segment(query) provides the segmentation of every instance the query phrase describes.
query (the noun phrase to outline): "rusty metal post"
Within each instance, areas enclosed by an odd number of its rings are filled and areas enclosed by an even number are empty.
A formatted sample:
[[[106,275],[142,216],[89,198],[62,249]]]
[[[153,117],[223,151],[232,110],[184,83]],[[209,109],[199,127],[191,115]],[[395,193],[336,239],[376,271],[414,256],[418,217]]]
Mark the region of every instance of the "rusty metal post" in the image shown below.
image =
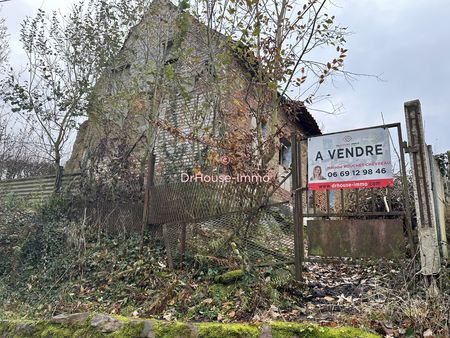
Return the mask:
[[[431,187],[430,164],[425,140],[422,115],[420,102],[417,100],[404,103],[405,116],[408,134],[409,151],[412,165],[413,179],[413,184],[415,196],[415,204],[417,216],[419,244],[420,249],[421,273],[426,276],[431,276],[440,272],[440,262],[439,247],[437,239],[436,224]]]
[[[405,148],[403,140],[402,132],[400,122],[397,126],[398,138],[400,153],[400,162],[402,185],[402,190],[403,198],[405,213],[405,220],[408,239],[409,246],[411,257],[415,257],[416,250],[415,246],[412,226],[411,209],[409,191],[406,171],[405,156],[404,157]]]
[[[295,280],[301,281],[303,277],[302,274],[304,249],[303,240],[303,215],[302,190],[301,147],[296,135],[292,135],[292,146],[292,184],[293,198],[294,220],[294,252],[295,274]]]
[[[149,220],[149,212],[150,192],[151,186],[155,185],[154,184],[154,180],[155,160],[156,158],[153,152],[149,153],[148,161],[147,174],[144,195],[143,217],[141,229],[141,249],[143,245],[145,228],[148,226]]]

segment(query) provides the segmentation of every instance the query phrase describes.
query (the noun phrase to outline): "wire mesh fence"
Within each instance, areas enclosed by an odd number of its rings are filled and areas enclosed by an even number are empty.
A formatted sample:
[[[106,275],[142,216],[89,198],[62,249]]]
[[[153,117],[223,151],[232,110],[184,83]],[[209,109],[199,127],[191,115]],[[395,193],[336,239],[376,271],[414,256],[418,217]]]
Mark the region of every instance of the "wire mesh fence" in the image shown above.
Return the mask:
[[[240,256],[252,265],[269,264],[275,264],[283,262],[292,262],[294,253],[293,220],[292,210],[288,203],[279,203],[250,209],[231,212],[195,222],[183,223],[177,222],[164,224],[162,233],[169,256],[171,265],[182,264],[186,257],[197,258],[207,257],[215,259],[233,259],[233,251],[238,252]]]
[[[267,193],[267,187],[260,184],[217,183],[177,182],[150,187],[149,196],[149,224],[161,224],[179,222],[185,223],[194,221],[203,220],[229,213],[243,211],[254,208],[262,204]]]

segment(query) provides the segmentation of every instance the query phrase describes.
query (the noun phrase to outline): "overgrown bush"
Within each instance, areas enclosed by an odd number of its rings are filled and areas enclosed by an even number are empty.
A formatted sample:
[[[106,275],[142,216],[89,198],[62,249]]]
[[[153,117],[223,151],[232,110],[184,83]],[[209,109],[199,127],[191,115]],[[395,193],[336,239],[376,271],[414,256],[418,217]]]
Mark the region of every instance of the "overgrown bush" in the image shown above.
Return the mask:
[[[33,211],[26,206],[12,200],[2,204],[2,229],[8,228],[7,232],[2,231],[2,236],[11,244],[0,247],[0,254],[12,258],[2,261],[2,271],[0,278],[0,313],[12,313],[20,316],[47,317],[62,312],[97,311],[128,315],[135,313],[140,315],[195,320],[224,318],[249,319],[258,308],[271,306],[278,291],[270,284],[264,285],[263,281],[267,276],[246,272],[243,277],[230,285],[215,284],[215,278],[240,263],[223,260],[224,265],[206,258],[195,258],[193,264],[175,272],[168,269],[165,250],[149,238],[145,237],[145,245],[141,248],[140,234],[115,234],[111,236],[103,234],[100,239],[95,228],[85,227],[83,220],[79,222],[66,219],[67,204],[63,199],[53,198]],[[241,309],[234,313],[231,308]],[[204,302],[205,298],[214,300]],[[11,274],[13,267],[16,273]]]
[[[65,250],[65,227],[67,223],[65,219],[66,204],[64,198],[57,196],[52,197],[42,205],[31,205],[26,200],[16,197],[7,195],[0,198],[0,255],[5,258],[0,261],[0,276],[9,275],[9,281],[15,284],[23,280],[29,271],[43,269],[45,271],[50,263]]]
[[[10,195],[3,195],[0,199],[0,254],[3,259],[0,260],[0,276],[7,274],[14,275],[17,271],[21,262],[22,247],[25,245],[33,230],[33,214],[30,209],[26,208],[25,202]]]

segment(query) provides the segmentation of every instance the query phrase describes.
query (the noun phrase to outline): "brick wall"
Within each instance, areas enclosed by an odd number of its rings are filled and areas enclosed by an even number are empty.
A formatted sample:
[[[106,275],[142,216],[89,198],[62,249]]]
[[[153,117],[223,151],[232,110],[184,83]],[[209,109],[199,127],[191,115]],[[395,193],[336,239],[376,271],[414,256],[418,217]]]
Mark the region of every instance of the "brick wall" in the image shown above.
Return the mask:
[[[177,41],[178,9],[168,3],[155,1],[145,18],[130,34],[121,53],[109,71],[105,73],[97,86],[97,98],[93,104],[87,121],[78,135],[71,158],[66,167],[66,171],[78,171],[80,163],[106,167],[113,161],[129,151],[130,170],[142,171],[145,166],[146,149],[154,147],[156,155],[156,182],[179,181],[180,172],[188,172],[200,163],[210,149],[204,144],[178,136],[162,127],[156,129],[152,123],[156,118],[165,121],[182,135],[193,133],[199,138],[222,135],[228,132],[240,142],[249,142],[248,135],[252,125],[251,111],[257,109],[258,103],[249,71],[220,45],[221,36],[215,33],[212,37],[217,43],[207,44],[204,32],[206,28],[193,19],[189,19],[188,31],[181,41]],[[280,111],[279,122],[286,125],[281,136],[289,138],[292,133],[301,134],[300,129],[290,121],[284,113]],[[275,149],[268,165],[275,174],[280,174],[287,169],[278,165],[278,149]],[[162,68],[166,73],[155,95],[153,84]],[[284,190],[278,193],[282,199],[289,198],[290,180],[284,184]],[[177,54],[169,47],[178,43],[183,53]],[[157,116],[148,116],[157,101]],[[100,153],[104,155],[97,164],[91,159]],[[210,56],[228,61],[214,64]],[[162,66],[169,61],[170,66]],[[270,115],[269,109],[265,114]],[[275,146],[279,146],[278,139]],[[306,174],[306,160],[304,170]]]

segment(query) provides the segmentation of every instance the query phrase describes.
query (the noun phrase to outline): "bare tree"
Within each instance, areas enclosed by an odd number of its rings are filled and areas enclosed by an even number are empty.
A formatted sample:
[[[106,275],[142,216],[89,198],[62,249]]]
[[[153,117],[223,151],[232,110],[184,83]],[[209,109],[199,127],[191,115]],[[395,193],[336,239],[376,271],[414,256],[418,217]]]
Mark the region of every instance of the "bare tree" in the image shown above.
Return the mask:
[[[306,86],[308,78],[312,81],[302,92],[305,101],[310,101],[320,85],[333,73],[340,72],[346,51],[343,47],[345,30],[334,25],[334,17],[323,13],[326,1],[311,0],[304,4],[293,0],[274,1],[270,0],[244,1],[207,0],[181,1],[179,14],[171,27],[164,33],[162,29],[165,25],[161,19],[159,34],[147,30],[155,30],[154,22],[146,25],[143,19],[148,8],[145,2],[117,0],[108,2],[97,0],[89,0],[78,3],[69,15],[64,17],[54,12],[51,16],[40,10],[36,17],[24,22],[21,37],[28,60],[28,71],[24,74],[11,73],[8,79],[6,101],[31,125],[54,162],[57,174],[56,189],[60,182],[62,152],[70,134],[87,111],[101,111],[106,113],[97,115],[107,134],[112,131],[111,124],[127,127],[127,114],[136,108],[146,111],[144,129],[142,125],[133,126],[140,132],[123,153],[128,157],[141,140],[146,154],[140,163],[144,164],[146,155],[153,146],[160,130],[191,140],[192,150],[199,150],[197,143],[235,150],[240,157],[245,156],[255,164],[261,161],[254,158],[255,146],[251,140],[256,136],[259,158],[273,158],[276,144],[274,140],[283,126],[278,121],[280,103],[294,86]],[[246,83],[248,95],[244,99],[245,113],[234,107],[230,110],[237,114],[249,114],[256,122],[256,129],[239,131],[229,138],[219,132],[221,118],[229,106],[230,96],[224,81],[231,55],[239,58],[253,75]],[[201,35],[209,58],[200,62],[191,62],[204,56],[191,51],[187,42],[183,42],[191,24],[187,15],[188,8],[195,18],[206,25],[206,30]],[[161,116],[162,106],[175,101],[175,94],[184,98],[184,114],[188,117],[189,131],[186,136],[167,116]],[[314,49],[331,45],[338,55],[332,60],[307,59]],[[205,101],[193,106],[197,94],[187,80],[198,77],[202,82]],[[154,36],[159,39],[125,39],[132,34],[139,37]],[[263,135],[263,124],[270,124],[270,135]],[[140,32],[129,32],[129,28],[139,22]],[[127,62],[130,58],[136,58],[132,68]],[[213,113],[212,126],[206,119]],[[121,114],[107,114],[115,109]],[[122,48],[124,40],[129,49]]]
[[[272,159],[277,145],[276,139],[284,125],[279,120],[279,114],[284,102],[288,102],[292,99],[300,100],[306,105],[313,103],[321,86],[328,78],[338,75],[349,75],[342,67],[348,50],[344,48],[345,42],[346,28],[335,24],[335,17],[327,12],[331,9],[332,3],[326,0],[285,0],[281,1],[269,0],[238,0],[234,1],[220,0],[191,0],[191,11],[195,17],[206,25],[207,29],[204,35],[208,46],[210,64],[217,70],[223,69],[230,60],[224,59],[221,49],[231,50],[233,54],[244,63],[253,75],[246,83],[246,95],[242,103],[245,107],[245,113],[249,113],[255,123],[255,128],[250,130],[238,130],[235,143],[246,145],[245,149],[229,143],[228,147],[239,148],[254,162],[255,148],[264,165]],[[215,94],[223,95],[223,82],[219,76],[210,84],[216,88]],[[253,138],[257,142],[242,142]],[[226,105],[217,110],[226,111]],[[218,100],[219,104],[223,104],[225,100]],[[335,57],[329,57],[334,51]]]
[[[195,0],[179,2],[179,16],[174,21],[166,17],[158,21],[142,21],[131,34],[133,38],[125,44],[121,54],[126,62],[105,78],[105,82],[113,86],[113,92],[103,93],[105,105],[100,111],[117,112],[108,114],[96,114],[96,118],[102,117],[110,120],[102,123],[107,131],[122,130],[121,135],[130,135],[129,126],[125,123],[133,113],[129,103],[138,97],[142,99],[141,109],[146,111],[146,131],[142,139],[146,140],[145,153],[154,146],[158,133],[169,132],[179,140],[178,147],[184,146],[186,140],[191,141],[191,152],[201,150],[197,145],[203,142],[211,152],[212,148],[233,149],[236,157],[248,159],[248,163],[259,163],[263,157],[267,162],[274,157],[277,136],[284,126],[277,120],[282,100],[288,100],[287,95],[292,88],[302,88],[300,98],[311,103],[321,84],[330,76],[341,72],[346,50],[342,47],[346,30],[334,24],[334,16],[324,13],[326,1],[310,1],[304,2],[291,0],[277,1],[270,0],[252,1]],[[246,82],[246,95],[241,103],[246,109],[240,109],[233,102],[227,81],[235,81],[230,65],[236,57],[245,65],[252,78]],[[241,129],[224,137],[223,117],[227,110],[236,119],[252,117],[257,123],[254,129]],[[168,108],[162,106],[165,100],[178,105],[172,115],[179,115],[185,124],[183,132],[175,121],[170,120],[170,115],[160,114]],[[334,59],[309,58],[313,51],[327,46],[337,54]],[[196,23],[185,16],[187,11],[206,26],[200,32],[191,27]],[[186,82],[191,77],[202,89],[200,101],[194,87]],[[269,135],[263,135],[263,124],[270,124]],[[175,152],[167,151],[167,155],[181,156]],[[158,0],[165,6],[170,6],[168,1]],[[127,55],[127,49],[134,51],[135,55]],[[212,151],[208,158],[217,158]],[[259,153],[255,159],[255,146]],[[175,30],[176,38],[170,37]],[[129,149],[134,149],[135,141]],[[200,49],[203,53],[195,53]],[[156,35],[158,39],[150,38]]]
[[[46,154],[39,147],[39,142],[37,142],[31,137],[32,133],[27,129],[20,128],[20,124],[14,118],[11,113],[6,111],[0,106],[0,180],[21,178],[34,176],[47,175],[54,173],[54,168],[51,162],[46,158]]]
[[[61,163],[63,150],[71,134],[75,129],[80,117],[85,116],[93,94],[93,88],[102,71],[111,65],[113,57],[117,55],[126,36],[128,25],[133,23],[131,14],[140,7],[140,2],[116,1],[107,2],[99,0],[81,0],[67,16],[55,12],[48,14],[41,9],[34,18],[27,18],[22,25],[20,38],[27,56],[27,72],[20,74],[12,71],[5,82],[6,93],[5,100],[11,105],[12,111],[20,114],[25,122],[32,126],[32,130],[37,134],[48,154],[54,162],[56,174],[55,189],[59,190],[62,171]]]
[[[1,68],[7,60],[9,52],[9,47],[7,29],[5,24],[5,20],[4,18],[0,18],[0,70],[2,69]],[[0,9],[1,11],[1,6]]]

